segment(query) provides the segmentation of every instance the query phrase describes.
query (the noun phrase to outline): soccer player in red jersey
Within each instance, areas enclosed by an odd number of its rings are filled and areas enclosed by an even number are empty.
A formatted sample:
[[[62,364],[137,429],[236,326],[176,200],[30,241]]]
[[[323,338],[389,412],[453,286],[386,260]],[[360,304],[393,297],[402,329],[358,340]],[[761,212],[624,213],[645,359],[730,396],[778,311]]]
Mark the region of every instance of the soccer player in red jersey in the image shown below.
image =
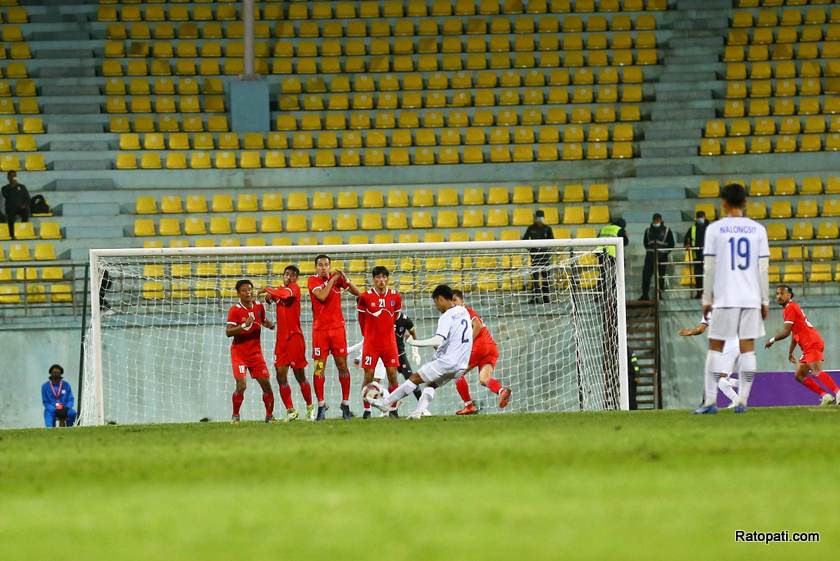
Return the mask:
[[[499,355],[497,346],[488,329],[474,309],[464,303],[463,292],[457,289],[453,291],[455,305],[465,306],[472,320],[473,332],[473,344],[467,373],[475,367],[479,367],[479,380],[481,384],[500,397],[499,402],[499,408],[505,408],[510,401],[511,391],[510,387],[503,387],[499,381],[493,376]],[[465,373],[456,380],[456,388],[465,404],[464,408],[456,412],[457,415],[466,415],[477,414],[478,410],[471,397]]]
[[[319,255],[315,258],[316,274],[309,277],[308,284],[313,314],[312,340],[315,365],[314,379],[315,391],[318,402],[317,422],[324,420],[327,408],[324,395],[326,357],[332,353],[337,369],[342,393],[342,418],[349,421],[353,416],[349,409],[350,373],[347,364],[347,345],[343,314],[341,308],[341,290],[347,290],[356,297],[360,296],[360,290],[338,270],[330,272],[331,260],[327,255]]]
[[[783,315],[784,323],[781,330],[766,342],[765,348],[770,348],[775,342],[783,339],[793,334],[789,350],[789,359],[792,364],[797,364],[794,354],[794,350],[798,344],[802,353],[796,373],[796,379],[810,390],[821,396],[821,405],[829,405],[833,403],[840,403],[840,389],[828,373],[822,370],[824,343],[818,331],[809,321],[798,304],[792,301],[794,295],[791,287],[787,285],[779,285],[776,290],[776,302],[783,307]],[[831,393],[826,392],[814,379],[806,377],[809,373],[829,389]]]
[[[373,381],[375,368],[380,358],[385,367],[389,385],[389,393],[397,389],[397,369],[400,363],[395,334],[395,322],[401,311],[401,294],[388,288],[389,272],[385,266],[376,266],[372,270],[374,288],[362,293],[357,302],[357,308],[359,323],[364,339],[362,354],[362,365],[364,372],[363,388]],[[363,418],[367,419],[371,417],[370,404],[363,399],[364,411]],[[397,410],[398,404],[394,403],[389,412],[390,417],[398,417]]]
[[[265,422],[273,422],[274,398],[269,379],[269,373],[262,354],[260,339],[261,325],[273,330],[275,324],[267,319],[263,305],[254,301],[253,284],[248,280],[238,280],[235,286],[239,301],[229,309],[226,326],[226,336],[234,338],[231,345],[231,357],[236,387],[232,397],[233,410],[232,423],[238,423],[240,408],[242,404],[246,387],[246,373],[250,373],[251,377],[257,381],[263,390],[263,400],[266,411]]]
[[[274,363],[281,399],[287,411],[285,421],[289,422],[298,418],[298,414],[294,407],[290,388],[287,379],[288,369],[292,368],[306,404],[306,419],[311,418],[313,411],[311,387],[305,375],[305,368],[308,363],[305,356],[306,352],[304,336],[300,324],[301,291],[298,285],[299,268],[291,264],[284,269],[283,286],[275,288],[263,288],[258,291],[258,295],[265,294],[267,303],[276,302],[276,339],[274,353]]]

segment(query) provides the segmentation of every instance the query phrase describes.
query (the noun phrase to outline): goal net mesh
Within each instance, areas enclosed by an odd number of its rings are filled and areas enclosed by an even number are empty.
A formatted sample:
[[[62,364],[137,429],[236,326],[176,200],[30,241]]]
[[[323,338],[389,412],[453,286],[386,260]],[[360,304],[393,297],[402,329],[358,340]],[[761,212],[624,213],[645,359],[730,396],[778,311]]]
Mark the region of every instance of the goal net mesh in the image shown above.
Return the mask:
[[[464,292],[466,303],[479,313],[500,349],[495,377],[513,390],[509,412],[546,412],[618,409],[620,404],[620,354],[617,304],[616,264],[593,240],[591,246],[558,246],[538,252],[522,247],[451,248],[444,244],[418,244],[408,251],[395,246],[369,246],[330,252],[333,270],[342,270],[362,290],[371,286],[370,269],[379,264],[391,270],[390,285],[403,295],[403,310],[414,322],[418,338],[433,336],[439,315],[429,295],[436,285],[447,284]],[[319,248],[273,248],[242,254],[200,254],[195,251],[148,251],[148,255],[96,256],[94,286],[102,286],[105,300],[113,313],[92,316],[99,326],[99,337],[87,336],[82,424],[186,422],[229,419],[234,384],[230,356],[230,341],[224,332],[227,311],[237,300],[233,288],[238,279],[249,278],[256,288],[282,285],[283,269],[291,263],[299,267],[302,294],[301,321],[307,344],[307,378],[312,382],[311,306],[306,288]],[[497,412],[497,397],[479,384],[477,369],[466,374],[473,397],[482,412]],[[241,413],[243,419],[260,419],[265,415],[259,388],[250,378]],[[361,339],[353,296],[346,292],[341,295],[349,347]],[[430,410],[434,414],[451,414],[462,406],[453,383],[439,392]],[[275,393],[275,416],[284,415],[273,373],[274,331],[262,329],[262,347]],[[331,407],[328,416],[339,416],[340,388],[333,360],[327,359],[326,400]],[[351,409],[360,415],[362,371],[348,358],[352,378]],[[305,406],[291,371],[288,376],[297,410]],[[410,396],[401,403],[401,414],[413,410],[415,397]],[[432,359],[432,349],[421,348],[422,362]],[[274,305],[265,305],[269,319],[275,317]],[[101,284],[104,270],[108,280]]]

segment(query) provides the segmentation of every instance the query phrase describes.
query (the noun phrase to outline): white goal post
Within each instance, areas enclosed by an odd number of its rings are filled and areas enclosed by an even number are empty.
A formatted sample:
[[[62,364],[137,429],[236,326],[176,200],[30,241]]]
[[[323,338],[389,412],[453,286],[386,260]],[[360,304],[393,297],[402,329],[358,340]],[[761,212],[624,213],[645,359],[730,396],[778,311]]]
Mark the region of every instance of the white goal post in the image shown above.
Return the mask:
[[[629,409],[628,393],[623,238],[523,241],[456,242],[349,245],[228,247],[152,249],[95,249],[90,251],[91,323],[86,335],[80,424],[184,422],[229,419],[232,381],[228,339],[223,332],[227,311],[236,301],[232,286],[241,278],[250,279],[257,288],[282,284],[283,268],[292,263],[300,268],[302,325],[307,345],[307,376],[312,382],[311,339],[311,307],[306,287],[317,254],[330,255],[334,269],[342,269],[362,290],[371,286],[370,271],[374,265],[384,265],[391,271],[390,286],[402,292],[404,312],[415,322],[418,338],[432,336],[439,315],[429,295],[439,283],[463,290],[466,302],[480,314],[497,343],[500,355],[495,376],[514,391],[508,411],[529,412]],[[353,296],[341,295],[349,347],[360,339]],[[480,385],[475,370],[468,375],[472,395],[484,412],[496,411],[496,397]],[[433,414],[451,414],[462,405],[453,386],[437,393]],[[250,382],[242,412],[243,420],[263,417],[258,387]],[[327,360],[326,401],[337,412],[339,386],[333,360]],[[351,408],[360,413],[361,371],[348,358],[352,379]],[[263,329],[262,347],[276,393],[272,362],[275,332]],[[288,376],[298,410],[304,408],[293,376]],[[402,401],[406,412],[414,407],[412,396]],[[423,362],[431,358],[432,349],[421,349]],[[275,415],[282,416],[282,403],[276,398]],[[100,306],[100,289],[111,310]],[[270,318],[274,317],[273,305],[265,305]]]

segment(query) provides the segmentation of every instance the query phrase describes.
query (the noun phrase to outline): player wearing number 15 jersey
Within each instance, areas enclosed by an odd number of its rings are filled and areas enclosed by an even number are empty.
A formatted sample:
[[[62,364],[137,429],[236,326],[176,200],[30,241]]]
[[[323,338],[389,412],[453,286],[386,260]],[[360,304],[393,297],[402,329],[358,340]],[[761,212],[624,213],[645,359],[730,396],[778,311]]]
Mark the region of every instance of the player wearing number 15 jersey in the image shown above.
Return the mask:
[[[388,288],[389,272],[385,266],[375,266],[372,271],[374,288],[362,293],[358,300],[357,310],[359,323],[364,340],[362,355],[362,367],[365,373],[362,388],[373,381],[375,368],[380,358],[385,368],[389,386],[388,391],[392,393],[397,387],[397,369],[399,365],[399,357],[395,335],[395,322],[400,313],[402,304],[401,295],[397,292]],[[370,418],[370,404],[365,401],[363,418]],[[389,413],[393,417],[397,417],[397,404],[395,403]]]
[[[822,370],[824,343],[818,331],[807,318],[798,304],[792,300],[794,295],[791,287],[787,285],[779,285],[776,290],[776,302],[783,307],[783,315],[784,323],[782,329],[765,343],[765,348],[770,348],[774,343],[793,334],[789,350],[789,361],[794,364],[798,363],[793,353],[797,344],[803,352],[796,372],[796,379],[810,390],[821,396],[821,405],[840,404],[840,389],[828,373]],[[807,377],[809,373],[829,389],[831,393],[827,393],[814,379]]]
[[[718,380],[725,375],[726,364],[722,353],[725,339],[739,338],[741,376],[740,380],[739,403],[734,409],[737,414],[745,411],[756,369],[755,339],[764,336],[764,323],[769,311],[769,283],[768,274],[769,250],[767,232],[762,225],[744,216],[746,193],[744,187],[738,184],[728,184],[721,192],[723,217],[707,227],[704,248],[704,287],[702,303],[704,318],[711,312],[711,324],[705,372],[705,402],[695,413],[703,414],[716,412],[715,402]]]
[[[248,280],[238,280],[235,287],[239,300],[228,312],[226,326],[226,336],[234,338],[231,345],[231,357],[236,387],[232,397],[233,411],[232,422],[238,423],[240,408],[242,404],[246,387],[246,374],[250,373],[251,377],[257,381],[263,390],[263,400],[266,412],[265,422],[273,421],[274,398],[269,380],[269,374],[262,353],[260,338],[261,325],[273,330],[275,324],[267,319],[263,305],[254,301],[253,284]]]

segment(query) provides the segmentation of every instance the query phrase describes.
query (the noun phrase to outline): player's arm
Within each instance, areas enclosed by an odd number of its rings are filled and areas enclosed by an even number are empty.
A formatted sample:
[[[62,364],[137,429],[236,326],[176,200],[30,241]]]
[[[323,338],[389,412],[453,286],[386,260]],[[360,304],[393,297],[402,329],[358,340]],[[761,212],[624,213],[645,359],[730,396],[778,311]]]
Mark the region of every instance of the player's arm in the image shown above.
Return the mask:
[[[767,319],[769,312],[769,244],[766,232],[762,227],[762,233],[760,239],[759,264],[760,285],[761,293],[761,309],[762,319]]]
[[[707,328],[707,324],[701,323],[693,328],[683,328],[678,331],[679,335],[684,336],[694,336],[699,335],[705,332]]]
[[[790,343],[788,357],[789,361],[793,364],[794,364],[798,363],[794,355],[794,351],[797,345],[796,339],[792,338]]]
[[[72,409],[75,403],[75,399],[73,394],[72,389],[68,383],[66,389],[66,393],[64,396],[63,403],[66,408]]]
[[[765,348],[769,348],[776,342],[782,340],[786,338],[791,334],[792,328],[792,324],[786,321],[783,325],[780,331],[778,332],[765,343]],[[791,343],[795,345],[795,340]]]
[[[249,330],[254,321],[253,317],[248,315],[243,323],[239,324],[232,320],[233,318],[229,315],[226,327],[226,336],[231,337],[240,334]]]
[[[475,339],[483,328],[484,328],[484,325],[482,321],[477,318],[473,318],[471,324],[472,322],[473,332],[473,338]]]
[[[332,275],[326,283],[312,288],[311,292],[319,302],[324,302],[327,298],[329,296],[330,292],[341,277],[341,273],[337,273]]]
[[[50,395],[50,391],[48,386],[51,382],[46,382],[42,387],[42,403],[45,408],[50,411],[54,410],[55,406],[55,401]]]
[[[717,236],[714,230],[707,230],[704,248],[704,282],[702,298],[702,306],[703,316],[707,317],[711,312],[714,299],[714,290],[716,263]]]
[[[367,313],[364,306],[365,305],[363,296],[362,297],[357,298],[357,312],[360,329],[364,337],[365,331],[366,319]]]
[[[418,340],[410,338],[406,340],[407,344],[417,347],[437,347],[441,345],[446,339],[442,336],[437,334],[427,339]]]
[[[340,274],[344,281],[344,284],[347,290],[352,294],[357,297],[361,296],[362,292],[349,278],[345,276],[343,272],[339,271]]]

